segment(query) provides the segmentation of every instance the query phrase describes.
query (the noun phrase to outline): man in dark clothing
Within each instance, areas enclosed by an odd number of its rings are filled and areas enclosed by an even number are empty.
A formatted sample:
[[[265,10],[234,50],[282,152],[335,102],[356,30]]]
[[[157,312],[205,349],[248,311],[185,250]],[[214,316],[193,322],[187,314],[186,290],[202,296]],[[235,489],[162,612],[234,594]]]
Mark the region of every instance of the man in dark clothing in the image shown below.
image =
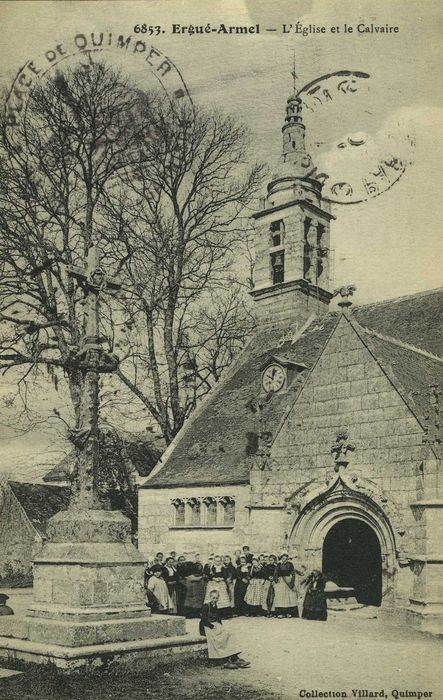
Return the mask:
[[[250,551],[250,550],[249,546],[245,545],[242,547],[243,555],[246,559],[246,561],[248,564],[252,563],[253,555]]]

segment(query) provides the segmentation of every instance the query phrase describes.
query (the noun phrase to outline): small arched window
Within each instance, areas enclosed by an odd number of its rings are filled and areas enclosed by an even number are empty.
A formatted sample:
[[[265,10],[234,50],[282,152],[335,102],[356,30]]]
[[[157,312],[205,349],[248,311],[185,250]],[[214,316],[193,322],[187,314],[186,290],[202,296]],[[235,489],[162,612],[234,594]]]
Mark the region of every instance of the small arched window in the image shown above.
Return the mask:
[[[200,499],[196,498],[189,498],[188,501],[190,515],[189,522],[190,526],[199,526],[201,523],[201,503]]]
[[[235,501],[232,497],[227,496],[219,500],[222,506],[223,521],[223,525],[228,526],[233,526],[235,522]]]
[[[185,525],[185,504],[183,500],[176,498],[172,503],[174,510],[174,525],[178,527]]]
[[[217,502],[215,498],[211,497],[206,497],[204,501],[206,508],[206,526],[215,526],[217,523]]]

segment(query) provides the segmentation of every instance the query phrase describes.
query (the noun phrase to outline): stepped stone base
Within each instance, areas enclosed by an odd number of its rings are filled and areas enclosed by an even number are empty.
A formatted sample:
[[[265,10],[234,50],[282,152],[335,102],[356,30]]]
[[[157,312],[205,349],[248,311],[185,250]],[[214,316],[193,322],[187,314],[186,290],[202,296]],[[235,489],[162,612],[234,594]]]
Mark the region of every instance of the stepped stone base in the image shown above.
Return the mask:
[[[60,512],[48,522],[48,539],[34,560],[34,577],[33,600],[24,618],[0,625],[0,657],[39,663],[51,663],[66,669],[122,663],[138,663],[145,667],[172,653],[192,655],[206,647],[204,638],[187,636],[184,617],[151,614],[145,603],[144,578],[144,558],[131,542],[130,521],[119,512],[94,510],[82,511],[74,509]]]
[[[5,659],[11,662],[18,661],[35,664],[51,664],[67,672],[89,669],[128,667],[135,671],[149,669],[160,664],[169,664],[172,660],[187,659],[194,659],[204,655],[206,648],[206,639],[199,636],[185,635],[124,642],[72,647],[39,643],[24,639],[0,637],[0,659]]]

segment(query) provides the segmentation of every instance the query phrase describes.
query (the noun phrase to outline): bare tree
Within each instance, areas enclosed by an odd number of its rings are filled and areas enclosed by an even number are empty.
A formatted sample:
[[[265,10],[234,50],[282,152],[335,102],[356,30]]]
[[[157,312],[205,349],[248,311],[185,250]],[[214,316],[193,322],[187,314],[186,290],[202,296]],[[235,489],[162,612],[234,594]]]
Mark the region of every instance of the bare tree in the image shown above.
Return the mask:
[[[245,209],[261,183],[263,166],[248,166],[248,133],[231,118],[192,109],[172,110],[170,104],[140,93],[116,70],[101,64],[88,64],[59,74],[32,90],[24,120],[15,126],[13,140],[6,124],[0,124],[0,372],[17,371],[25,406],[28,380],[49,379],[55,388],[66,385],[67,405],[78,423],[82,375],[73,361],[83,336],[83,290],[68,272],[69,268],[82,263],[92,240],[100,239],[105,265],[112,275],[123,273],[125,299],[104,309],[101,333],[109,339],[111,350],[117,343],[122,361],[116,380],[106,386],[107,403],[118,402],[126,391],[146,408],[169,444],[198,399],[214,384],[246,338],[254,322],[240,296],[240,285],[232,282],[232,266],[242,254],[247,220]]]
[[[146,136],[148,125],[141,117],[140,94],[116,71],[101,64],[90,64],[61,73],[37,86],[30,95],[25,118],[15,126],[13,136],[5,123],[1,123],[0,162],[0,318],[1,322],[0,351],[0,370],[7,371],[13,367],[22,369],[19,385],[33,372],[46,371],[56,388],[61,378],[66,377],[72,406],[77,417],[82,376],[71,360],[79,346],[83,330],[82,290],[67,272],[69,266],[81,264],[93,238],[101,233],[100,203],[119,172],[140,158],[140,143]],[[115,253],[117,236],[109,231],[108,240],[114,238],[112,246],[106,245],[106,263],[118,271],[118,261]]]
[[[245,208],[255,195],[263,177],[263,165],[248,166],[248,133],[229,116],[184,108],[178,115],[157,101],[150,114],[155,137],[144,143],[143,155],[139,164],[122,174],[125,188],[107,197],[107,214],[112,225],[117,226],[127,249],[125,273],[131,281],[131,292],[125,308],[131,321],[127,324],[126,345],[129,349],[118,373],[120,378],[144,404],[161,427],[168,444],[180,428],[198,398],[210,388],[246,338],[251,328],[252,318],[243,302],[235,297],[241,287],[232,281],[232,264],[242,253],[246,233]],[[193,390],[189,391],[189,374],[192,378]]]

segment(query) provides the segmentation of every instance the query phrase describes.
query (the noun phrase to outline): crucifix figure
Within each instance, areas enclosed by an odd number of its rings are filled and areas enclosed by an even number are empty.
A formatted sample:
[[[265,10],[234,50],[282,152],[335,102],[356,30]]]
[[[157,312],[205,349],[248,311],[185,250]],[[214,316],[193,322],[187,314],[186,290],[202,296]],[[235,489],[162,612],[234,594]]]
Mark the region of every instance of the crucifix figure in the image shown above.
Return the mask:
[[[119,290],[121,286],[118,280],[108,277],[100,263],[100,255],[98,247],[93,244],[88,251],[86,268],[71,266],[68,270],[69,275],[76,279],[85,294],[84,311],[84,331],[81,346],[71,359],[71,367],[81,372],[82,378],[79,418],[76,428],[70,431],[70,439],[76,447],[76,464],[73,479],[73,488],[70,506],[79,509],[101,509],[98,488],[99,456],[98,433],[99,401],[99,374],[116,371],[119,358],[103,349],[99,331],[100,293]]]

